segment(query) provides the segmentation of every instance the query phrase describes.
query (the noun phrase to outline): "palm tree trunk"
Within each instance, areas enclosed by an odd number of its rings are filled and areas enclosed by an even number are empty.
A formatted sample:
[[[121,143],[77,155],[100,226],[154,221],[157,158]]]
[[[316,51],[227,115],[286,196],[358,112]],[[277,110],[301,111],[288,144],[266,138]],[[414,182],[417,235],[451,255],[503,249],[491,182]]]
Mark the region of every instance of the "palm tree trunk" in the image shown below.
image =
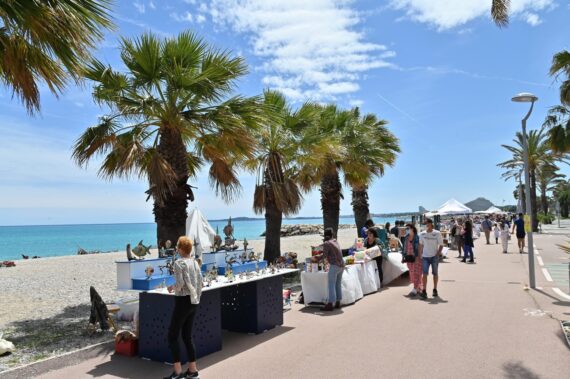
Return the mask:
[[[265,195],[265,211],[266,231],[265,238],[264,259],[268,262],[273,262],[281,255],[280,243],[282,219],[282,211],[276,206],[275,197],[271,190],[269,172],[272,168],[269,166],[264,174],[264,181],[266,194]]]
[[[369,186],[358,187],[353,185],[352,192],[352,200],[351,204],[353,208],[353,211],[355,219],[355,223],[357,227],[357,237],[360,237],[360,231],[364,226],[365,222],[370,218],[370,215],[367,190]]]
[[[157,241],[165,241],[170,240],[174,246],[179,237],[186,234],[186,230],[187,208],[188,204],[186,186],[188,178],[188,169],[186,155],[186,148],[179,133],[169,128],[165,128],[161,133],[161,137],[157,149],[162,156],[171,166],[177,175],[177,181],[176,186],[172,192],[167,194],[162,202],[155,199],[153,211],[157,225]]]
[[[333,229],[333,233],[336,239],[338,230],[340,211],[340,201],[342,194],[342,188],[339,177],[338,171],[333,173],[324,175],[321,181],[321,204],[323,215],[323,224],[325,229],[329,227]]]
[[[531,170],[530,175],[530,187],[531,203],[532,217],[531,215],[532,221],[532,226],[533,232],[538,232],[538,220],[537,216],[538,212],[537,206],[536,185],[536,174],[534,170]]]
[[[542,213],[546,214],[544,215],[548,214],[548,201],[545,188],[541,188],[541,193],[540,198],[541,196],[541,201]]]
[[[562,203],[560,208],[561,216],[562,217],[567,219],[570,212],[570,207],[568,203]]]

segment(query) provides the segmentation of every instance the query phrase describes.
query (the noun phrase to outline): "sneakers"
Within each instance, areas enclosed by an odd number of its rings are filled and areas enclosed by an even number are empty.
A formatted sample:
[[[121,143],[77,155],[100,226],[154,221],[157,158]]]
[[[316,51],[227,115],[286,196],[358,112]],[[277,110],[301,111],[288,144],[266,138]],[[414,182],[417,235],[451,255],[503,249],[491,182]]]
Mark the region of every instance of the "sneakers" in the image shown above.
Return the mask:
[[[177,374],[174,372],[173,372],[169,375],[171,376],[164,377],[164,379],[183,379],[187,378],[187,377],[186,373]]]
[[[427,300],[427,293],[424,289],[420,294],[420,298],[425,300],[426,298]]]
[[[466,262],[466,258],[464,258],[459,262],[465,263]]]
[[[417,292],[415,288],[413,288],[408,295],[408,297],[415,297],[417,294]]]
[[[474,263],[474,259],[470,259],[469,258],[468,263]]]
[[[437,289],[433,289],[432,295],[434,296],[432,297],[438,297],[438,293]]]
[[[198,371],[191,373],[189,369],[188,369],[185,374],[186,375],[185,378],[190,379],[199,379],[199,373]]]
[[[320,309],[323,311],[333,311],[334,309],[333,305],[332,303],[328,303],[323,307]]]

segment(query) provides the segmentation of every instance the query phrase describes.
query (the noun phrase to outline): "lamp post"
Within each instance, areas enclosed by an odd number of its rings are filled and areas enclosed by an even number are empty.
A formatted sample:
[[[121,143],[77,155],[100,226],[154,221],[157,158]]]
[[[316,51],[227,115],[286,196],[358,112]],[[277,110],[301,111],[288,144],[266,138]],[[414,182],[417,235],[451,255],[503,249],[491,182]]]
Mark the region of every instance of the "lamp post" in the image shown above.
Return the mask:
[[[535,281],[534,254],[533,235],[533,224],[530,191],[529,155],[528,146],[528,140],[526,130],[526,123],[532,112],[535,103],[538,99],[536,96],[530,93],[520,93],[512,98],[512,102],[518,102],[531,103],[530,109],[526,115],[522,120],[523,151],[525,183],[526,211],[529,216],[531,227],[529,232],[527,233],[528,239],[529,280],[530,288],[535,289],[536,286]]]

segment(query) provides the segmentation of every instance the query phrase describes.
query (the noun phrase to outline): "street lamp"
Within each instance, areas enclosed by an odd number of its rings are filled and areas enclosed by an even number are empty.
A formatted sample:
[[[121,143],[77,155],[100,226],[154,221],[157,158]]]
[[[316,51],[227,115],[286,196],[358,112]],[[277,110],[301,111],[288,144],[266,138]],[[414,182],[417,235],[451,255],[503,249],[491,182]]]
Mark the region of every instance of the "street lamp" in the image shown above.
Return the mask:
[[[539,98],[530,93],[520,93],[512,98],[512,102],[518,102],[531,103],[530,109],[526,115],[522,120],[523,153],[524,165],[526,211],[529,215],[531,227],[528,233],[528,244],[529,276],[530,288],[534,289],[536,287],[535,282],[534,256],[533,233],[532,231],[533,225],[530,191],[530,185],[528,141],[526,130],[526,123],[532,112],[535,103]]]

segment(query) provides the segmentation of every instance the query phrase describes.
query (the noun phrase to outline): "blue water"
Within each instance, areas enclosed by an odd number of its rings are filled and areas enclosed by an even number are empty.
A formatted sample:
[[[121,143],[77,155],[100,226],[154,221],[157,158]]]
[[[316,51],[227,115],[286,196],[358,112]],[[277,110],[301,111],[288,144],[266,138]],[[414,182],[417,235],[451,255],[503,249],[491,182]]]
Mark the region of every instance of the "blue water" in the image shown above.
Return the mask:
[[[156,245],[156,225],[152,223],[142,223],[138,224],[115,224],[81,225],[27,226],[0,226],[0,260],[22,259],[21,254],[32,256],[36,255],[41,257],[71,255],[75,255],[79,246],[86,250],[114,251],[119,250],[124,250],[127,243],[136,244],[141,240],[146,244]],[[259,235],[265,231],[265,220],[232,221],[235,238],[241,240],[245,238],[249,240],[263,238]],[[282,224],[322,224],[322,217],[312,219],[284,219]],[[214,231],[218,226],[220,235],[227,221],[210,221]],[[354,224],[354,217],[340,218],[340,224]],[[379,225],[388,222],[394,223],[393,219],[376,218],[375,220]]]

